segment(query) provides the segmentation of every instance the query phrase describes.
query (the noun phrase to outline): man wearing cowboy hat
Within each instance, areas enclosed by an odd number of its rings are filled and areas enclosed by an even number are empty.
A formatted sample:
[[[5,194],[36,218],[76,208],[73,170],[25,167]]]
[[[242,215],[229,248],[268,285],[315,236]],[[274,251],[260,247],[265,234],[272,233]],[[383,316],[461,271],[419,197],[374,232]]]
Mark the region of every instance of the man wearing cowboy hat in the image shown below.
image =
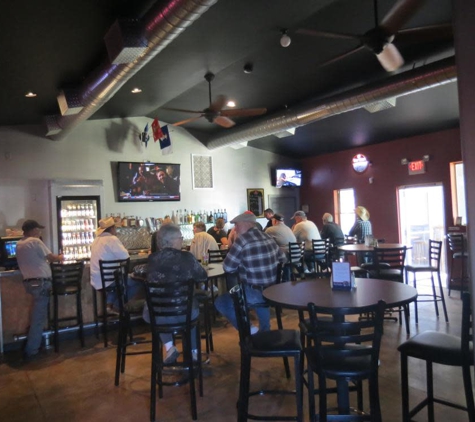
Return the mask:
[[[365,243],[365,237],[372,234],[372,226],[370,220],[369,222],[370,217],[370,213],[365,207],[361,206],[357,206],[355,210],[356,218],[355,222],[353,226],[349,232],[349,236],[353,236],[357,237],[358,243]]]
[[[44,227],[34,220],[26,220],[22,226],[24,236],[17,244],[17,259],[19,268],[23,278],[23,283],[26,291],[33,296],[33,308],[31,313],[29,330],[24,355],[25,360],[29,360],[38,356],[39,350],[41,344],[44,324],[47,318],[47,314],[50,294],[52,286],[52,275],[49,263],[63,260],[63,255],[57,255],[52,253],[43,242],[40,238],[41,231]]]
[[[102,285],[99,261],[101,260],[106,261],[126,259],[130,257],[128,252],[116,235],[116,229],[113,217],[99,220],[99,226],[95,233],[96,237],[91,246],[90,273],[90,284],[97,290],[102,290]],[[118,304],[117,295],[114,288],[106,292],[107,312],[111,314],[118,314],[117,309]],[[138,281],[128,278],[127,287],[128,298],[131,299],[136,295],[142,286]],[[106,288],[113,283],[112,282],[106,284]]]

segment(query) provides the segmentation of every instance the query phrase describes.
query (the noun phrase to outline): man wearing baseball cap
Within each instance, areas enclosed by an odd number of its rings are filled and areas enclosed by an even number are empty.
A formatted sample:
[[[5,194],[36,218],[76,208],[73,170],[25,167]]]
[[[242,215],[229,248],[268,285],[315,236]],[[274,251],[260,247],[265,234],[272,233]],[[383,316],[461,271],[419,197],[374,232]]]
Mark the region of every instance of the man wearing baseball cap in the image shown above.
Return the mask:
[[[298,242],[305,242],[304,258],[307,268],[306,272],[311,272],[314,270],[313,251],[312,240],[315,239],[317,240],[322,238],[316,225],[312,221],[308,220],[306,215],[304,211],[296,211],[292,217],[295,221],[295,225],[293,226],[292,230]]]
[[[44,324],[47,318],[48,305],[52,286],[52,275],[49,263],[63,260],[63,255],[53,254],[40,238],[41,230],[45,228],[35,220],[26,220],[22,226],[24,236],[17,244],[17,260],[19,268],[23,278],[23,284],[25,289],[33,298],[33,308],[31,313],[29,330],[24,355],[24,360],[30,360],[38,356],[41,344]]]
[[[265,302],[262,292],[265,288],[275,283],[278,263],[286,261],[285,255],[270,236],[260,230],[256,226],[256,216],[248,211],[234,218],[230,223],[234,224],[237,236],[223,263],[224,270],[228,273],[238,273],[240,281],[244,287],[248,304],[252,307],[253,304],[261,304]],[[232,298],[228,292],[215,299],[215,305],[218,311],[229,320],[234,327],[238,329]],[[256,307],[256,312],[259,322],[259,328],[251,326],[251,335],[259,330],[264,331],[270,330],[270,312],[268,307]]]

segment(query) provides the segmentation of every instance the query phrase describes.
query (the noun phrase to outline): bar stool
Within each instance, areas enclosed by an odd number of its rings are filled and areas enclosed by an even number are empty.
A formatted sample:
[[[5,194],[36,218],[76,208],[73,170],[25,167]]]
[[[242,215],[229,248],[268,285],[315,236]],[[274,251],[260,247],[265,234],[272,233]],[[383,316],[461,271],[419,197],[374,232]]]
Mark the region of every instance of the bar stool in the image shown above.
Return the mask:
[[[54,349],[57,354],[59,351],[59,323],[67,321],[75,320],[78,328],[81,347],[85,346],[84,340],[82,308],[81,301],[81,286],[84,267],[84,262],[67,264],[57,263],[51,263],[52,279],[53,311],[53,318],[52,322],[54,329]],[[59,296],[76,295],[76,316],[65,317],[59,318]]]
[[[115,279],[114,272],[122,267],[124,267],[127,272],[130,264],[130,258],[125,259],[105,261],[107,260],[99,260],[102,286],[102,290],[94,290],[93,299],[93,304],[94,318],[96,330],[96,335],[98,335],[99,319],[102,319],[102,328],[104,343],[104,347],[107,347],[108,339],[108,323],[113,321],[118,323],[118,315],[116,314],[108,313],[107,308],[106,297],[108,292],[115,291]],[[97,293],[100,292],[102,308],[102,314],[99,315],[97,299]]]
[[[298,274],[299,278],[304,278],[303,256],[304,256],[304,242],[289,242],[289,261],[286,265],[290,265],[291,279],[292,281],[296,281],[297,278],[295,272]]]
[[[466,249],[466,240],[463,234],[453,234],[449,233],[447,236],[448,245],[450,250],[452,254],[451,261],[449,283],[449,288],[448,293],[450,297],[452,286],[452,284],[460,280],[461,297],[464,290],[464,285],[468,286],[469,278],[466,274],[466,267],[467,263],[468,253]],[[460,261],[460,277],[455,278],[453,275],[454,263]]]
[[[475,422],[475,408],[471,377],[471,368],[474,364],[472,337],[473,339],[471,306],[469,293],[462,293],[462,319],[461,338],[449,334],[436,331],[426,331],[416,335],[398,347],[400,353],[401,369],[402,411],[403,422],[410,422],[414,416],[427,406],[429,422],[434,422],[434,402],[454,408],[467,411],[469,422]],[[441,365],[456,366],[462,367],[462,372],[466,406],[440,398],[434,397],[433,380],[433,363]],[[410,410],[409,401],[408,357],[424,360],[426,364],[427,397]]]
[[[417,289],[416,273],[429,272],[431,273],[432,294],[419,294],[414,304],[415,308],[415,317],[416,325],[418,322],[418,303],[425,302],[434,302],[435,309],[437,317],[439,317],[438,302],[442,302],[443,309],[446,322],[449,322],[448,317],[445,300],[442,284],[440,272],[442,242],[440,241],[429,240],[429,259],[428,265],[405,265],[406,279],[406,283],[409,283],[408,273],[413,272],[413,287]],[[436,293],[436,290],[434,278],[434,273],[437,273],[438,280],[439,294]],[[423,299],[424,296],[427,299]]]

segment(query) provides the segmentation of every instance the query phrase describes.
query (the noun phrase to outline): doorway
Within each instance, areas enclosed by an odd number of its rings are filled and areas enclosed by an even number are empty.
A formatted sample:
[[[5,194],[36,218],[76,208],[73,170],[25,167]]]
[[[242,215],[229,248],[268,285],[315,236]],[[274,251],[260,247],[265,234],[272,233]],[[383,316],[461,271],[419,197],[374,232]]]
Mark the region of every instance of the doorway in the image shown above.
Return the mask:
[[[403,186],[398,188],[399,217],[400,237],[402,243],[411,247],[407,252],[406,263],[417,265],[429,265],[428,252],[429,239],[443,242],[442,247],[441,274],[443,279],[446,272],[445,251],[445,224],[443,187],[441,183],[434,184]]]

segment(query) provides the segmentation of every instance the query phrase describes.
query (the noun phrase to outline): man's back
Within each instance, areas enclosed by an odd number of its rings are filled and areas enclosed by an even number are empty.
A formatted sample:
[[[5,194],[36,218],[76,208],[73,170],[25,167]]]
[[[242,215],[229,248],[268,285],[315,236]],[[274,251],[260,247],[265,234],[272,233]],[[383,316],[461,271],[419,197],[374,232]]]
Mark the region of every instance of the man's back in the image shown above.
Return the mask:
[[[270,236],[254,227],[247,231],[246,233],[240,234],[225,258],[223,265],[225,271],[230,272],[239,271],[239,275],[242,282],[254,285],[269,285],[275,283],[277,266],[278,262],[285,262],[285,256],[276,243]]]
[[[293,232],[296,236],[297,242],[305,241],[305,249],[309,250],[312,249],[312,239],[321,239],[320,233],[317,227],[313,222],[308,220],[305,220],[298,223],[294,226]]]
[[[290,228],[284,224],[278,224],[267,229],[266,229],[265,233],[272,237],[274,239],[278,246],[285,250],[288,250],[288,242],[297,242],[296,238],[294,234]]]
[[[325,223],[322,229],[321,234],[322,239],[329,239],[330,243],[336,246],[340,246],[344,244],[344,235],[339,225],[333,222]]]
[[[216,241],[213,236],[205,232],[199,232],[195,234],[190,247],[190,251],[196,259],[201,260],[203,254],[208,252],[208,250],[217,250],[219,249]]]

